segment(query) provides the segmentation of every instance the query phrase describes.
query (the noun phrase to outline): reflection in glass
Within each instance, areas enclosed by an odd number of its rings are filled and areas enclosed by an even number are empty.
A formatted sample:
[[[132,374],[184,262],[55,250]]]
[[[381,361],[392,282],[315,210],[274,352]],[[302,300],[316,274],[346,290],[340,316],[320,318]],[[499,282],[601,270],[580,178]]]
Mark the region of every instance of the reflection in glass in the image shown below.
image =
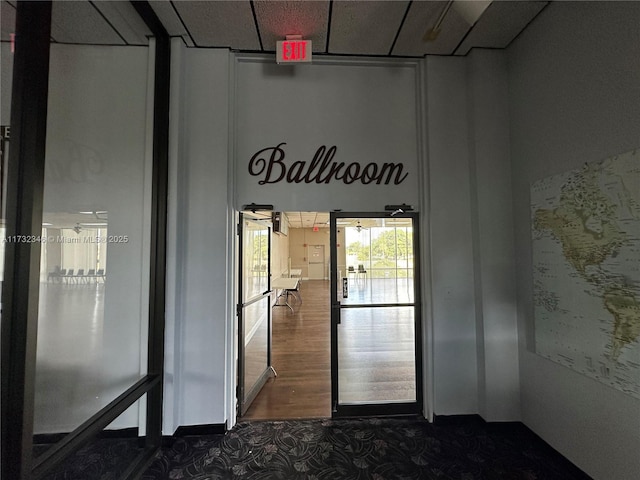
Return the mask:
[[[123,376],[103,366],[105,344],[104,339],[106,270],[108,241],[107,212],[101,211],[101,222],[87,221],[87,214],[45,213],[41,239],[40,291],[36,380],[35,426],[48,426],[35,432],[40,434],[69,432],[135,382],[138,376]]]
[[[416,401],[415,336],[414,321],[414,307],[379,307],[377,308],[354,308],[341,310],[341,322],[338,327],[339,351],[338,391],[340,404],[411,402]]]
[[[246,220],[244,222],[243,243],[243,300],[246,301],[263,293],[268,290],[268,252],[269,232],[268,227],[257,222]]]
[[[15,28],[15,8],[7,2],[2,2],[0,6],[0,16],[2,20],[2,28],[3,40],[0,44],[0,96],[0,299],[2,292],[2,287],[4,279],[4,262],[6,231],[7,172],[11,132],[10,123],[10,114],[12,87],[13,56],[11,41]]]
[[[245,353],[244,364],[244,388],[245,400],[250,393],[251,390],[258,382],[268,367],[268,353],[267,349],[268,343],[268,315],[270,298],[267,297],[257,302],[247,306],[243,310],[243,324]]]
[[[147,150],[148,49],[121,47],[100,48],[76,45],[51,44],[45,165],[35,389],[34,435],[70,433],[145,375],[148,316],[150,193],[152,159]]]

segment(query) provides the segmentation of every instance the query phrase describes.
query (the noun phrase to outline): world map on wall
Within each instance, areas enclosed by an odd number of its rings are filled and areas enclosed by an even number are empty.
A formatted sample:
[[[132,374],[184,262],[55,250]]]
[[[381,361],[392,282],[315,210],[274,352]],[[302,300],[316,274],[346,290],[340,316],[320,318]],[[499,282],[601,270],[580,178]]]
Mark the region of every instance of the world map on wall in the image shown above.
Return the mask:
[[[536,353],[640,399],[640,151],[633,151],[601,161],[586,163],[582,168],[543,179],[531,186],[534,308]]]

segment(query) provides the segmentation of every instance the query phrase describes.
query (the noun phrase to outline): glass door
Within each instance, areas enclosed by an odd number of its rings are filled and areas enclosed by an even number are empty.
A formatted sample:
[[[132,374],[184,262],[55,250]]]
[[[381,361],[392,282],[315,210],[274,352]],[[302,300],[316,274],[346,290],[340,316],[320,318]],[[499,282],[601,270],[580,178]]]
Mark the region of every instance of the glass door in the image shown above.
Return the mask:
[[[421,349],[417,222],[417,214],[405,213],[394,216],[386,214],[332,212],[331,220],[332,354],[332,403],[334,416],[407,414],[422,412]]]
[[[240,416],[244,415],[273,370],[271,366],[271,303],[270,274],[270,227],[263,222],[241,213],[239,225],[240,244],[239,251],[239,302],[237,307],[238,317],[238,340],[239,344],[238,357],[238,412]]]

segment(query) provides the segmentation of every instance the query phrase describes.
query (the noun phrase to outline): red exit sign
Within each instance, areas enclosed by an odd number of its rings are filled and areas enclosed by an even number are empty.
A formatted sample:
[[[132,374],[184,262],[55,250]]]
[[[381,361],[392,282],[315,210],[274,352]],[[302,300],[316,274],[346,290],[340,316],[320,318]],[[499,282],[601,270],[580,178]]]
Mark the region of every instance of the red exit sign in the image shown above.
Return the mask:
[[[288,38],[287,40],[276,42],[276,60],[278,64],[289,63],[303,63],[312,61],[312,40],[292,39]]]

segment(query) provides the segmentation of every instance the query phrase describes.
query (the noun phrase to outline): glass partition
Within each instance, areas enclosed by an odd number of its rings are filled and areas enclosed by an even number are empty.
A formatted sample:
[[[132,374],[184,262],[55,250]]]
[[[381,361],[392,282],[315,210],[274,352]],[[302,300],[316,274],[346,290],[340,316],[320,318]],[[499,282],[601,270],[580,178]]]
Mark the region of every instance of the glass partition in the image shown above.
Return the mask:
[[[146,374],[150,235],[151,156],[146,145],[149,47],[139,47],[51,44],[43,209],[38,329],[35,386],[34,429],[35,440],[51,434],[62,435],[72,431],[113,400]],[[131,417],[130,427],[136,427],[139,419]]]
[[[2,478],[43,478],[81,454],[88,445],[114,435],[134,438],[125,455],[102,473],[87,468],[77,475],[67,470],[59,478],[135,477],[157,450],[161,440],[166,227],[168,156],[168,122],[154,121],[169,118],[169,37],[148,7],[125,2],[116,10],[98,2],[4,2],[0,2],[2,20],[0,130],[0,233],[3,237],[0,271],[3,298],[2,339]],[[120,35],[109,16],[132,20]]]
[[[7,171],[10,142],[11,95],[12,87],[13,59],[15,24],[15,9],[7,2],[2,1],[0,5],[0,18],[2,18],[2,26],[0,34],[0,159],[0,277],[0,296],[4,277],[4,265],[6,230],[6,215]]]

